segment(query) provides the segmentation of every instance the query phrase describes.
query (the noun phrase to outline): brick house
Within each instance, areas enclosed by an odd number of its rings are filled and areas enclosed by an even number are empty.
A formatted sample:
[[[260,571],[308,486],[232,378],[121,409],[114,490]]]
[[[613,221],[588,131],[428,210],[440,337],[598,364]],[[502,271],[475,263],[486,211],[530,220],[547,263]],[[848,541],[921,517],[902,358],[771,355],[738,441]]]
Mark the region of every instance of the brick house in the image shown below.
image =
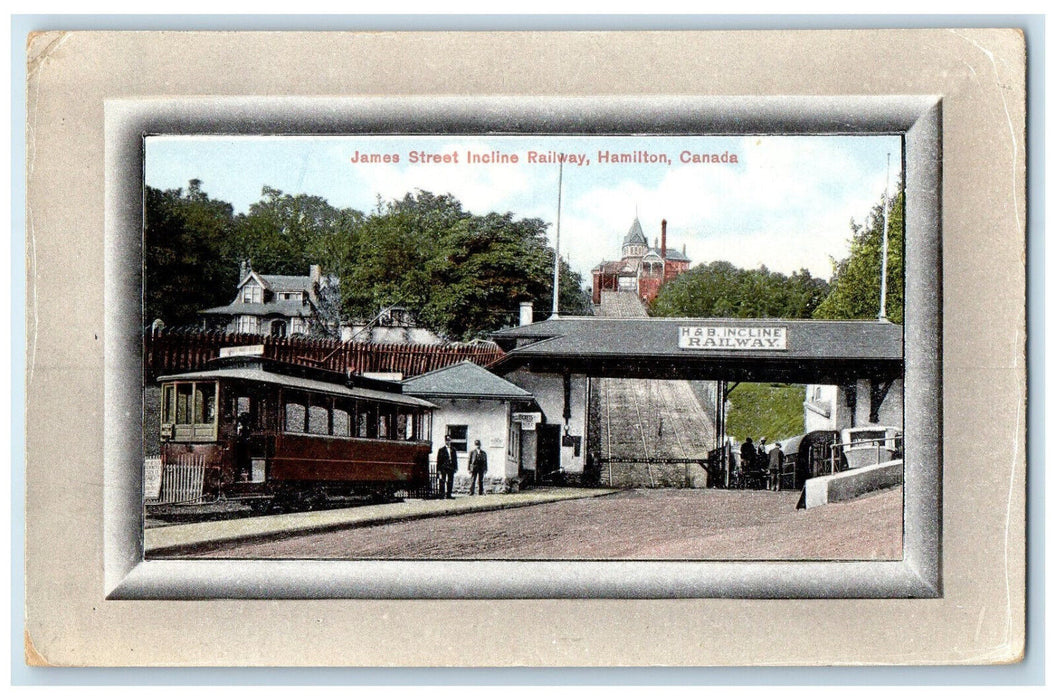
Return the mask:
[[[592,296],[594,305],[600,304],[601,291],[633,291],[645,304],[651,301],[658,293],[661,285],[688,270],[690,261],[683,250],[667,248],[667,221],[662,219],[660,238],[654,247],[650,247],[637,216],[622,242],[621,259],[616,261],[604,261],[592,270],[593,282]]]

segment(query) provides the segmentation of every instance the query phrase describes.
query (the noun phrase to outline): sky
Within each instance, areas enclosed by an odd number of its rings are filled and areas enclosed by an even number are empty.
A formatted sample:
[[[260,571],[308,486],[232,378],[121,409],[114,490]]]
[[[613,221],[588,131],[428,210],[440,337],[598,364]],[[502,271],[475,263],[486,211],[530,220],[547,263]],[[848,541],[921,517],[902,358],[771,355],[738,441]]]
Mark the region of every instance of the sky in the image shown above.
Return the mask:
[[[378,200],[398,199],[417,189],[456,196],[467,210],[477,214],[512,212],[517,218],[539,218],[548,223],[551,243],[556,232],[560,189],[560,254],[589,282],[590,269],[602,261],[619,259],[621,242],[637,216],[652,246],[659,235],[662,218],[668,221],[668,248],[684,249],[694,265],[723,259],[743,268],[765,267],[788,274],[803,268],[826,280],[832,275],[832,260],[848,256],[851,220],[862,223],[887,188],[892,191],[901,177],[901,136],[584,136],[549,135],[365,136],[153,136],[145,138],[145,182],[156,189],[184,188],[196,177],[209,197],[230,202],[237,212],[246,212],[267,186],[289,193],[321,196],[334,206],[370,212]],[[629,154],[632,162],[614,162],[608,153]],[[554,153],[572,156],[561,168],[554,158]]]

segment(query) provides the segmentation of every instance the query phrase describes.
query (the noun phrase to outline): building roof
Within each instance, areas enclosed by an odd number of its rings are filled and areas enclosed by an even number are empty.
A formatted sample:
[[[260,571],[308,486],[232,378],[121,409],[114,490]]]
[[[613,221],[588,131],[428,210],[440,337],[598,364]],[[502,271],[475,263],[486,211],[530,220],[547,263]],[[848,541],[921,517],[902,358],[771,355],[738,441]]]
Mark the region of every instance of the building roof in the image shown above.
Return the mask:
[[[305,291],[309,289],[311,282],[310,276],[292,275],[267,275],[261,274],[259,276],[268,289],[276,292]]]
[[[499,331],[492,336],[507,349],[507,355],[492,367],[502,374],[524,365],[536,371],[585,373],[591,376],[620,376],[665,379],[685,378],[837,384],[859,377],[894,377],[903,374],[903,327],[884,321],[829,321],[778,319],[744,319],[564,317]],[[684,348],[678,343],[683,327],[784,328],[785,349],[757,349],[750,347]]]
[[[434,398],[474,398],[496,400],[529,400],[534,397],[531,393],[469,361],[462,362],[407,379],[403,383],[404,394]]]
[[[634,275],[637,271],[640,259],[638,258],[626,258],[618,261],[604,261],[593,269],[592,272],[596,271],[605,274],[613,274]]]
[[[276,293],[283,292],[309,291],[311,284],[311,275],[275,275],[261,274],[251,269],[239,283],[237,288],[241,289],[250,279],[255,279],[265,288]],[[319,278],[321,286],[335,286],[339,283],[339,279],[333,275],[324,275]]]
[[[203,314],[218,315],[246,315],[261,316],[276,315],[288,317],[312,317],[312,308],[299,300],[289,300],[279,299],[264,303],[246,303],[237,300],[225,306],[213,307],[199,312]]]
[[[688,257],[679,250],[674,248],[667,248],[665,257],[669,260],[676,261],[691,261]]]
[[[639,245],[648,246],[648,243],[645,237],[640,222],[636,216],[624,239],[623,244],[624,246],[631,245]]]
[[[157,381],[204,381],[226,379],[258,382],[344,397],[375,400],[400,405],[429,408],[436,406],[422,399],[395,393],[360,387],[349,387],[339,384],[307,378],[286,375],[250,367],[213,369],[159,377]]]

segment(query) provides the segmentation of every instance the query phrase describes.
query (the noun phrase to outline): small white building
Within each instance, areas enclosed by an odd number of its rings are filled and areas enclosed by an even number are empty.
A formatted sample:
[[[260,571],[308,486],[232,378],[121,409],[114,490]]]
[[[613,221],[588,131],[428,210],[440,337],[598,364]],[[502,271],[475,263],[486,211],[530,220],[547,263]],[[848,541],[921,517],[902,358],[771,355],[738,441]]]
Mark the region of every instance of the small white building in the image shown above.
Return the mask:
[[[439,335],[420,324],[415,314],[407,308],[392,306],[384,309],[372,319],[344,323],[341,327],[341,342],[355,341],[382,344],[413,344],[438,345],[446,342]]]
[[[859,379],[854,383],[841,386],[812,384],[807,384],[804,405],[805,433],[817,430],[842,430],[855,427],[874,426],[901,426],[903,422],[903,380],[899,379],[884,381],[869,379]]]
[[[513,420],[515,413],[529,412],[534,406],[533,394],[469,361],[463,362],[410,378],[403,382],[403,394],[425,399],[437,406],[433,416],[431,437],[433,448],[431,462],[435,464],[436,453],[449,435],[457,454],[458,467],[454,487],[457,492],[469,492],[470,476],[467,464],[469,451],[473,449],[474,441],[480,440],[482,448],[488,455],[488,469],[485,480],[486,491],[505,492],[515,487],[522,475],[522,422]]]

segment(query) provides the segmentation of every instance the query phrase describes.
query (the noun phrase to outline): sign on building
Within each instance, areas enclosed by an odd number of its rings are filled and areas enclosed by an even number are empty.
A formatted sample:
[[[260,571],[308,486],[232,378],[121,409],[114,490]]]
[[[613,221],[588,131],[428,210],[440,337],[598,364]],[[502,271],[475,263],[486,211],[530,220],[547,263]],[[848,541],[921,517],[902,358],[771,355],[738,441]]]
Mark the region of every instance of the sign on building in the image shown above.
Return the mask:
[[[787,327],[781,326],[762,327],[758,326],[683,326],[679,328],[678,343],[680,349],[751,350],[787,350]]]
[[[511,418],[512,422],[520,423],[522,430],[529,431],[534,431],[536,425],[542,421],[542,414],[539,412],[513,412]]]

